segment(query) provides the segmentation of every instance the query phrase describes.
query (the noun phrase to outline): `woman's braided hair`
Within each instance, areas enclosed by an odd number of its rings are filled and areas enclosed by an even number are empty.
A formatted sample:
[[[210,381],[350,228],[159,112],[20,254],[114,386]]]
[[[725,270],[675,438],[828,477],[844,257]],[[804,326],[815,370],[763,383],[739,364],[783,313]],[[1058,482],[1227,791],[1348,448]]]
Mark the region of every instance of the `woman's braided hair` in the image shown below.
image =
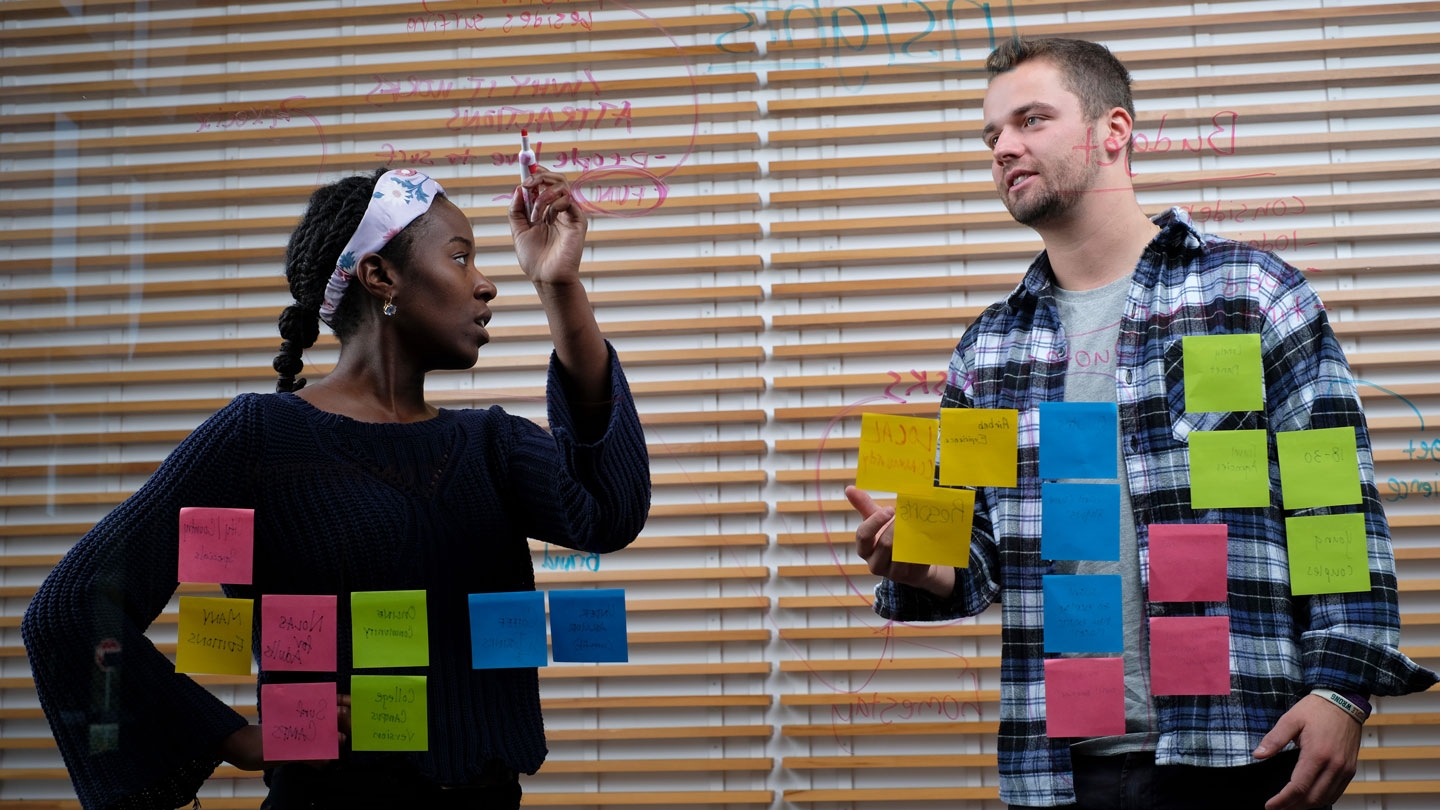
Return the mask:
[[[311,196],[306,209],[290,238],[286,251],[285,272],[294,301],[281,312],[278,322],[282,345],[272,364],[278,375],[276,392],[300,391],[307,381],[296,378],[303,366],[302,353],[317,342],[320,324],[319,314],[327,285],[341,251],[358,228],[373,194],[376,183],[387,170],[382,168],[369,175],[355,175],[317,189]],[[330,323],[331,329],[342,342],[354,332],[360,321],[362,295],[357,284],[351,284],[345,292]],[[404,264],[409,252],[412,230],[408,227],[378,252],[386,258]]]

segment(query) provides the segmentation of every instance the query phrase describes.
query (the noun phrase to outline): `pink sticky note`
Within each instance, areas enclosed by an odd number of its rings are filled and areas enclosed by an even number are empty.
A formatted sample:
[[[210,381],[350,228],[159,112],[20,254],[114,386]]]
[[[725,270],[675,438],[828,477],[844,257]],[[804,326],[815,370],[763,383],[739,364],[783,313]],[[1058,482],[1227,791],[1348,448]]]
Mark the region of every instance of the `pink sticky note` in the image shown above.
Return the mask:
[[[1045,694],[1048,737],[1092,737],[1125,734],[1124,667],[1123,658],[1064,658],[1045,660]]]
[[[1155,602],[1198,601],[1226,601],[1228,597],[1227,569],[1228,553],[1228,526],[1221,524],[1150,524],[1149,531],[1149,599]]]
[[[1150,636],[1152,693],[1156,695],[1227,695],[1231,693],[1229,646],[1229,618],[1222,617],[1156,617],[1150,619]]]
[[[260,665],[263,670],[318,671],[336,671],[336,631],[337,597],[333,595],[301,595],[267,594],[261,597],[261,638]]]
[[[180,510],[178,580],[184,582],[238,584],[252,584],[254,514],[252,509],[185,507]]]
[[[262,722],[262,754],[267,762],[302,760],[330,760],[338,758],[337,691],[335,683],[297,683],[293,684],[263,684],[260,697]]]

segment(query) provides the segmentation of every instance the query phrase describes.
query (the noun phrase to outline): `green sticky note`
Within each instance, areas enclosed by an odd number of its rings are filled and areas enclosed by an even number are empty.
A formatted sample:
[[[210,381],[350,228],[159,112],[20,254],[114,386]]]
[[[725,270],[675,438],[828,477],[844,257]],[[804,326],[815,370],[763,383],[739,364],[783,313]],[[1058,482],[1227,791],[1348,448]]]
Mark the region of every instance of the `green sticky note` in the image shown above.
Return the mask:
[[[1352,514],[1294,517],[1285,519],[1292,595],[1306,595],[1361,592],[1370,590],[1366,528],[1364,514]]]
[[[1269,458],[1266,432],[1262,430],[1233,430],[1229,431],[1194,431],[1189,434],[1189,459],[1192,509],[1263,507],[1270,504]]]
[[[1360,504],[1362,500],[1355,431],[1353,427],[1279,432],[1276,436],[1284,509]]]
[[[428,623],[425,591],[420,590],[356,592],[351,593],[353,665],[357,668],[428,666]]]
[[[1216,412],[1253,411],[1263,409],[1263,378],[1260,335],[1255,334],[1184,336],[1182,346],[1184,378],[1185,408],[1187,412]]]
[[[351,747],[357,751],[428,751],[428,721],[427,680],[425,676],[396,675],[351,675],[352,720]]]

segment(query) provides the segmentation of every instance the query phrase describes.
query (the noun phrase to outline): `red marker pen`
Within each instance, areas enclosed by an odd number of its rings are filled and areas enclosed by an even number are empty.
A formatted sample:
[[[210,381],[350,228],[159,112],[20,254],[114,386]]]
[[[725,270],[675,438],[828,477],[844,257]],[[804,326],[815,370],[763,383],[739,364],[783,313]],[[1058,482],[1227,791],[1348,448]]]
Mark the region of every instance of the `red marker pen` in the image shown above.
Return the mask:
[[[518,160],[522,185],[522,194],[528,220],[534,218],[532,209],[533,203],[529,189],[523,186],[526,179],[535,172],[537,159],[528,142],[528,130],[522,129],[522,141],[521,150],[518,155]]]

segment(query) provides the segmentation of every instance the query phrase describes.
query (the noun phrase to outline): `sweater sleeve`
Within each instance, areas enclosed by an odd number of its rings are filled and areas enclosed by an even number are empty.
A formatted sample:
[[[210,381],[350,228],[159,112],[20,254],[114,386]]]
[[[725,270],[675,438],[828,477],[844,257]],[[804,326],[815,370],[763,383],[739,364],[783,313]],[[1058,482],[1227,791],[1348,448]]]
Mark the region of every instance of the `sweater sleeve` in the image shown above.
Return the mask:
[[[1398,650],[1399,614],[1393,552],[1387,523],[1374,480],[1374,467],[1368,430],[1355,383],[1342,350],[1317,297],[1298,270],[1265,253],[1266,270],[1279,279],[1273,299],[1267,301],[1263,345],[1272,431],[1352,428],[1355,432],[1362,498],[1358,506],[1308,508],[1290,512],[1294,516],[1357,513],[1364,515],[1371,588],[1364,592],[1306,596],[1308,626],[1301,627],[1300,656],[1307,687],[1322,686],[1361,694],[1398,695],[1425,690],[1436,683],[1436,675],[1413,662]]]
[[[248,721],[183,673],[143,634],[165,608],[177,586],[179,509],[186,506],[248,507],[255,431],[254,398],[246,395],[231,403],[189,434],[142,487],[97,524],[63,558],[38,589],[22,620],[22,633],[39,698],[81,803],[86,810],[117,808],[172,808],[188,803],[219,762],[217,749],[225,738]],[[111,654],[102,658],[99,651],[102,641]]]
[[[584,442],[577,436],[563,378],[564,371],[552,353],[547,384],[547,411],[550,433],[523,419],[508,451],[509,479],[519,501],[520,521],[531,538],[588,552],[609,552],[625,547],[638,536],[648,516],[651,493],[648,453],[636,408],[617,354],[607,341],[611,374],[611,409],[603,433],[592,442]]]

